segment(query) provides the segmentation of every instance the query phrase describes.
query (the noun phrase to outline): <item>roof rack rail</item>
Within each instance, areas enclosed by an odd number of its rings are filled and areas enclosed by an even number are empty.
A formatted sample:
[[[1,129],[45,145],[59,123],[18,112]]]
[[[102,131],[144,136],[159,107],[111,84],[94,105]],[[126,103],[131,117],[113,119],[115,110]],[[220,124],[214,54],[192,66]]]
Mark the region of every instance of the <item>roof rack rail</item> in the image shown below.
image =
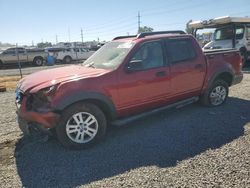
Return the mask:
[[[180,30],[175,30],[171,31],[161,31],[151,32],[147,32],[139,33],[137,36],[137,38],[142,38],[146,36],[156,35],[161,34],[186,34],[184,31]]]
[[[114,38],[113,40],[123,39],[126,38],[130,38],[137,37],[137,35],[128,35],[126,36],[119,36]]]

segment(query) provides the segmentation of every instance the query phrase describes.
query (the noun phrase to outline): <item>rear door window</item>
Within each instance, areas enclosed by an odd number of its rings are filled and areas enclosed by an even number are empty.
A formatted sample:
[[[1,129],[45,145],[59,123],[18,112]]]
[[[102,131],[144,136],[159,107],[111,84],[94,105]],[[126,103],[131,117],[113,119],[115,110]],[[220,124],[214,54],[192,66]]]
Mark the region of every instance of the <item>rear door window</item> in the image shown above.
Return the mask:
[[[192,41],[189,39],[168,39],[166,42],[167,57],[172,64],[188,61],[194,59],[196,56],[195,50],[193,46]]]

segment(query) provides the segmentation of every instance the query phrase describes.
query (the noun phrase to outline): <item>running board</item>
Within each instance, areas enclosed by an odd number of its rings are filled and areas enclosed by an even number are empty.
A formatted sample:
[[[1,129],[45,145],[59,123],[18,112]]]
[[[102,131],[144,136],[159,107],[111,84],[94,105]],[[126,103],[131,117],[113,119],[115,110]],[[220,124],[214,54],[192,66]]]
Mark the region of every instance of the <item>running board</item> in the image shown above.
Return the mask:
[[[193,103],[199,100],[199,97],[192,97],[172,104],[162,107],[149,111],[136,115],[135,115],[125,118],[113,121],[111,124],[117,126],[121,126],[129,123],[141,118],[157,113],[161,111],[173,108],[177,108],[177,109]]]

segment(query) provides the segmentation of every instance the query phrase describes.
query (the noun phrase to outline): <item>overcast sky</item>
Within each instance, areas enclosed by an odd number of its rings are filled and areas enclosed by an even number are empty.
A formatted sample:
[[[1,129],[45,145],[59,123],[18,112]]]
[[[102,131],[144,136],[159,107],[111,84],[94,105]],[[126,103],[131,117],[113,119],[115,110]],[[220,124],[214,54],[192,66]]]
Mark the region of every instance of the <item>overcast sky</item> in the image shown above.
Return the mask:
[[[55,44],[57,35],[58,41],[81,41],[81,27],[83,30],[83,35],[84,41],[95,40],[109,40],[119,35],[136,34],[138,25],[138,11],[140,11],[141,19],[141,25],[153,27],[155,31],[162,30],[185,29],[185,24],[189,19],[198,20],[210,19],[215,17],[228,15],[233,16],[250,16],[250,0],[219,0],[215,1],[209,0],[130,0],[123,1],[115,0],[61,0],[0,0],[1,19],[0,40],[2,42],[17,43],[21,45],[29,45],[33,42],[49,41]]]

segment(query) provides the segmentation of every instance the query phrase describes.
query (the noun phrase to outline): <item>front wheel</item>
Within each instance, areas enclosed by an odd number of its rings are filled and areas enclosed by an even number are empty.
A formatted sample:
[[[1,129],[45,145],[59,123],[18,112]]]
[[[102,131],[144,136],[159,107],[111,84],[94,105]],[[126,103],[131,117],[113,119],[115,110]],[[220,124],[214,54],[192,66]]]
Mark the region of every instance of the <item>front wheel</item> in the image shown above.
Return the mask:
[[[82,149],[91,146],[101,140],[104,136],[106,132],[107,122],[104,113],[96,105],[88,103],[79,103],[71,106],[63,111],[62,117],[59,124],[56,128],[56,133],[59,140],[65,148],[76,149]]]
[[[201,97],[201,100],[202,104],[213,107],[221,105],[225,102],[228,96],[228,84],[223,80],[216,80]]]

